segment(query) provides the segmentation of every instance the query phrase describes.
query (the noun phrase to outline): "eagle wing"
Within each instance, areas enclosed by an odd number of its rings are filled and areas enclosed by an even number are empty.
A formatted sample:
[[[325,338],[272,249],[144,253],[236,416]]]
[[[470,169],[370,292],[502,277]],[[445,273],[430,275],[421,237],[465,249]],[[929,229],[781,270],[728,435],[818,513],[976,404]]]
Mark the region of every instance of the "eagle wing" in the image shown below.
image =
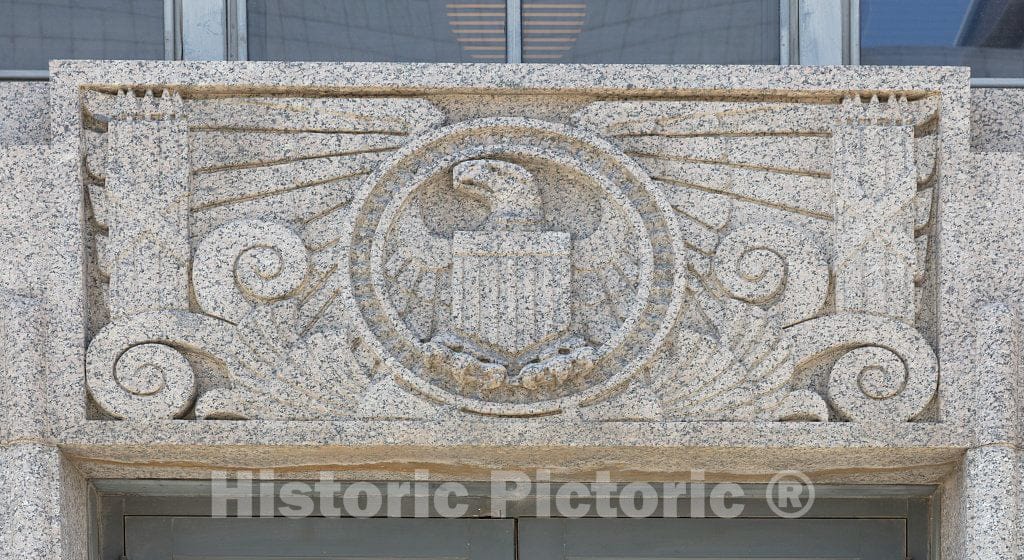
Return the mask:
[[[424,222],[418,204],[411,204],[396,223],[389,245],[389,255],[386,259],[384,272],[389,281],[390,298],[395,308],[406,324],[420,340],[429,340],[444,320],[447,300],[450,293],[450,269],[452,262],[451,239],[432,233]]]
[[[610,219],[613,212],[607,201],[602,201],[602,218],[597,229],[587,237],[574,241],[573,262],[574,289],[578,306],[576,310],[578,324],[585,325],[588,338],[595,341],[606,340],[625,321],[633,304],[639,280],[639,260],[635,252],[629,249],[630,227],[624,220]]]

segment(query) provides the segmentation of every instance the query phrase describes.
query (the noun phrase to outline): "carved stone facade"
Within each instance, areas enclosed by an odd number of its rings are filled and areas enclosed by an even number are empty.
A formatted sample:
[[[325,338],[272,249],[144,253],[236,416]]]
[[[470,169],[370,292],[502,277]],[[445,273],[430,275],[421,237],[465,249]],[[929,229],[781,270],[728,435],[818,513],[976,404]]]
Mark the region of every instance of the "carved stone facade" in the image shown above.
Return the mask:
[[[832,482],[942,482],[977,509],[977,480],[1018,473],[975,458],[985,452],[1016,456],[1016,413],[994,413],[976,386],[1016,392],[1016,335],[979,326],[995,321],[1017,330],[1013,308],[993,307],[977,320],[978,305],[1008,298],[985,287],[984,258],[970,253],[992,233],[977,225],[986,198],[972,190],[980,173],[968,148],[969,91],[966,73],[956,69],[345,65],[58,63],[51,86],[54,138],[25,176],[4,181],[52,185],[51,199],[35,201],[53,232],[30,259],[33,278],[5,273],[13,291],[40,301],[21,313],[22,299],[6,299],[4,326],[22,333],[7,368],[45,367],[53,410],[26,413],[4,441],[53,439],[88,477],[191,477],[207,466],[331,465],[357,473],[366,464],[440,462],[428,449],[458,449],[460,465],[542,464],[531,449],[560,449],[567,477],[614,463],[631,476],[696,467],[754,479],[773,468],[799,468]],[[22,410],[47,389],[18,382],[2,395]],[[945,529],[952,544],[974,529],[970,520]],[[10,251],[13,259],[33,254],[31,238]],[[975,340],[1000,341],[997,349],[979,350]]]
[[[933,400],[940,372],[932,344],[915,326],[927,306],[928,242],[934,204],[940,92],[907,95],[899,90],[837,95],[832,102],[736,99],[720,94],[693,101],[637,100],[580,102],[548,118],[461,115],[427,96],[397,98],[203,95],[182,87],[157,93],[143,85],[115,93],[84,89],[82,134],[91,214],[97,224],[95,253],[107,323],[91,338],[86,361],[87,389],[101,411],[115,418],[245,418],[249,419],[432,418],[447,414],[514,416],[581,414],[595,421],[637,419],[635,409],[601,406],[614,398],[644,402],[643,420],[916,420]],[[540,101],[524,98],[520,114]]]

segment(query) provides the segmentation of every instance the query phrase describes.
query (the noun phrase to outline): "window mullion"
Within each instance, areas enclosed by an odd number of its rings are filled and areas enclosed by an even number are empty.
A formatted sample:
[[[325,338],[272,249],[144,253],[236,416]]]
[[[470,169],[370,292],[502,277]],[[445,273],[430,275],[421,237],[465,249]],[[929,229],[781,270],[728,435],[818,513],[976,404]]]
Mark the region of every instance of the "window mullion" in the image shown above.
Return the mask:
[[[166,60],[175,60],[179,58],[177,45],[179,44],[178,34],[179,27],[176,6],[176,0],[164,0],[164,48]]]
[[[178,0],[180,18],[176,19],[180,26],[180,45],[177,49],[182,60],[228,60],[228,17],[227,0]]]
[[[860,65],[860,0],[849,0],[849,19],[848,34],[849,54],[848,63],[852,65]]]
[[[239,60],[243,61],[248,60],[247,37],[247,0],[227,0],[227,7],[228,25],[227,34],[228,46],[227,50],[228,60]]]
[[[797,0],[779,0],[779,30],[780,56],[779,61],[780,65],[798,64],[798,59],[796,50],[797,36],[796,13],[798,9]]]
[[[844,63],[844,53],[847,49],[845,42],[848,33],[844,25],[846,0],[799,0],[799,25],[798,37],[799,63],[805,65],[840,65]]]
[[[522,17],[521,0],[507,0],[506,7],[506,59],[508,63],[522,63]]]

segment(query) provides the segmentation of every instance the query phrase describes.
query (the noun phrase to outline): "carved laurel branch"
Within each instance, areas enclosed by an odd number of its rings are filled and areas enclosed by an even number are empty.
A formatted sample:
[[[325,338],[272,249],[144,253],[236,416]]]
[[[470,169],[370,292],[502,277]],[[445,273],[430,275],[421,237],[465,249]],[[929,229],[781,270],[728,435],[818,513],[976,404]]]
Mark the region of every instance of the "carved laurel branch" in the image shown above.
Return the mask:
[[[828,390],[830,400],[841,417],[859,421],[906,421],[917,417],[932,399],[937,386],[938,367],[934,352],[916,329],[901,322],[863,313],[843,313],[817,318],[826,302],[829,286],[829,267],[822,248],[803,231],[787,224],[774,223],[740,229],[726,236],[715,254],[713,286],[736,300],[756,305],[766,312],[770,320],[785,329],[785,338],[792,341],[793,370],[798,370],[821,358],[843,353],[830,370]]]
[[[300,239],[283,225],[243,219],[217,229],[201,242],[193,261],[193,286],[202,314],[179,311],[160,311],[144,313],[108,324],[92,341],[87,353],[86,375],[88,389],[102,409],[116,418],[178,418],[189,410],[196,396],[196,376],[182,352],[203,356],[225,365],[234,383],[244,386],[266,388],[266,382],[258,380],[271,378],[276,364],[297,336],[295,304],[286,301],[300,289],[309,273],[306,250]]]
[[[680,328],[666,356],[653,362],[650,378],[665,417],[692,420],[743,420],[828,419],[828,410],[820,396],[808,391],[793,391],[790,387],[793,373],[817,360],[841,354],[830,370],[828,396],[840,417],[857,421],[907,421],[916,418],[931,401],[938,382],[938,365],[933,351],[917,330],[901,322],[863,313],[844,313],[817,318],[828,296],[829,270],[823,250],[798,228],[782,224],[771,224],[761,228],[742,228],[725,237],[713,259],[713,274],[696,280],[694,300],[712,324],[717,338]]]
[[[764,310],[743,301],[716,297],[704,290],[695,294],[696,304],[713,324],[717,338],[680,327],[666,354],[653,362],[650,373],[653,392],[659,397],[662,416],[668,419],[698,421],[725,421],[828,420],[828,410],[822,398],[809,391],[794,391],[791,386],[794,364],[791,341],[777,324]]]
[[[935,392],[938,376],[937,361],[931,348],[916,329],[901,322],[867,314],[845,313],[816,318],[827,297],[828,269],[821,251],[802,233],[792,228],[771,232],[769,226],[764,230],[739,230],[724,240],[715,259],[716,280],[727,294],[739,300],[758,304],[778,320],[791,342],[795,370],[802,368],[816,360],[843,352],[830,371],[828,393],[833,406],[842,417],[858,421],[904,421],[913,419],[927,406]]]
[[[650,374],[666,417],[699,420],[827,419],[827,409],[818,395],[789,388],[794,370],[837,352],[844,352],[830,372],[829,397],[839,414],[851,420],[911,420],[932,400],[939,373],[934,353],[916,330],[900,322],[864,314],[848,313],[807,320],[782,330],[780,322],[798,320],[820,308],[821,275],[828,277],[818,251],[809,247],[806,236],[776,228],[769,232],[740,230],[726,238],[715,261],[715,278],[729,297],[714,296],[709,289],[698,294],[697,300],[718,331],[718,339],[681,329],[671,352],[653,364]],[[181,311],[148,312],[111,323],[96,336],[87,353],[87,385],[98,405],[117,418],[176,418],[188,412],[196,396],[196,378],[182,351],[217,361],[231,373],[234,389],[209,392],[195,408],[198,417],[312,417],[344,414],[367,389],[372,359],[356,357],[356,342],[344,334],[314,336],[287,353],[296,331],[294,305],[289,300],[304,283],[309,268],[301,241],[283,225],[244,220],[222,226],[201,243],[193,262],[195,295],[206,315]],[[339,366],[321,374],[323,359]],[[285,354],[292,366],[277,368]]]

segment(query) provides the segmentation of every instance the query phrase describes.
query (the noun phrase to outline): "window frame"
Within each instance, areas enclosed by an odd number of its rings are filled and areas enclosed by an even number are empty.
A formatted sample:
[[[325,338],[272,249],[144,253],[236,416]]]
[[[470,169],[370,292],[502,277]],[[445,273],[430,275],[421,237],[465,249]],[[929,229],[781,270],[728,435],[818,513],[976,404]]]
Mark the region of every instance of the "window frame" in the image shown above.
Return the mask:
[[[180,28],[176,24],[177,6],[181,0],[163,0],[164,16],[164,60],[175,60],[176,49]],[[6,69],[0,67],[0,80],[49,80],[49,70]]]
[[[861,66],[860,23],[860,8],[861,0],[844,0],[850,3],[849,11],[850,15],[848,31],[850,39],[849,43],[850,59],[849,64],[855,66]],[[1024,88],[1024,77],[987,77],[981,78],[971,77],[970,82],[971,88]],[[819,0],[798,0],[803,1],[821,1]]]
[[[226,60],[248,60],[246,15],[247,11],[247,0],[224,0],[228,3],[229,15],[233,8],[235,16],[229,18],[229,51],[233,49],[236,58],[230,58]],[[523,0],[506,0],[506,64],[522,64],[522,27],[521,10]],[[780,21],[779,30],[780,61],[778,65],[788,65],[795,57],[794,44],[790,37],[795,35],[794,27],[796,23],[795,15],[799,0],[777,0],[779,4]]]
[[[780,58],[779,65],[808,64],[861,65],[860,22],[860,0],[841,0],[841,16],[821,19],[814,8],[834,7],[835,0],[778,0],[780,17],[779,34]],[[247,0],[164,0],[164,42],[165,60],[183,60],[184,45],[191,39],[202,41],[197,30],[184,25],[185,11],[197,10],[219,4],[224,14],[223,45],[207,42],[198,49],[206,55],[192,60],[248,61]],[[521,8],[523,0],[507,0],[506,31],[507,57],[506,64],[522,64]],[[971,86],[977,88],[1024,88],[1024,78],[1002,78],[971,78]],[[16,70],[0,68],[0,80],[46,80],[49,76],[48,70]],[[817,47],[832,47],[833,56],[818,56]],[[801,33],[805,44],[816,47],[801,53]],[[834,56],[841,49],[841,60]]]
[[[91,560],[120,559],[124,543],[124,520],[127,515],[208,517],[212,515],[211,480],[107,479],[90,480],[88,504],[88,535]],[[941,547],[942,505],[943,495],[941,486],[935,484],[853,485],[815,484],[815,506],[803,517],[810,519],[873,518],[903,517],[908,523],[908,543],[914,558],[939,558]],[[489,499],[491,482],[464,482],[469,494],[465,498],[468,509],[459,519],[537,519],[538,515],[532,501],[537,494],[508,502],[498,516],[494,516]],[[275,511],[285,503],[280,500],[283,485],[291,481],[264,479],[255,476],[245,481],[251,483],[249,496],[257,502],[265,484],[273,485]],[[752,502],[765,499],[769,486],[762,483],[738,483],[743,492],[741,501]],[[405,493],[401,499],[401,518],[415,517],[417,510],[412,496]],[[580,498],[593,507],[598,489],[594,482],[583,482],[592,492],[590,498]],[[342,495],[349,485],[365,482],[339,480],[336,495]],[[736,519],[765,518],[763,514],[747,509]],[[415,482],[398,480],[367,481],[380,486],[390,482]],[[906,511],[905,516],[889,514],[893,509]],[[429,481],[434,489],[445,481]],[[702,511],[713,512],[707,518],[714,518],[713,509],[706,506]],[[438,518],[437,512],[431,510],[426,517]],[[553,512],[549,519],[565,519]],[[614,482],[618,489],[626,482]],[[689,517],[682,510],[679,518]],[[667,497],[659,491],[659,498]],[[253,512],[258,512],[255,502]]]

